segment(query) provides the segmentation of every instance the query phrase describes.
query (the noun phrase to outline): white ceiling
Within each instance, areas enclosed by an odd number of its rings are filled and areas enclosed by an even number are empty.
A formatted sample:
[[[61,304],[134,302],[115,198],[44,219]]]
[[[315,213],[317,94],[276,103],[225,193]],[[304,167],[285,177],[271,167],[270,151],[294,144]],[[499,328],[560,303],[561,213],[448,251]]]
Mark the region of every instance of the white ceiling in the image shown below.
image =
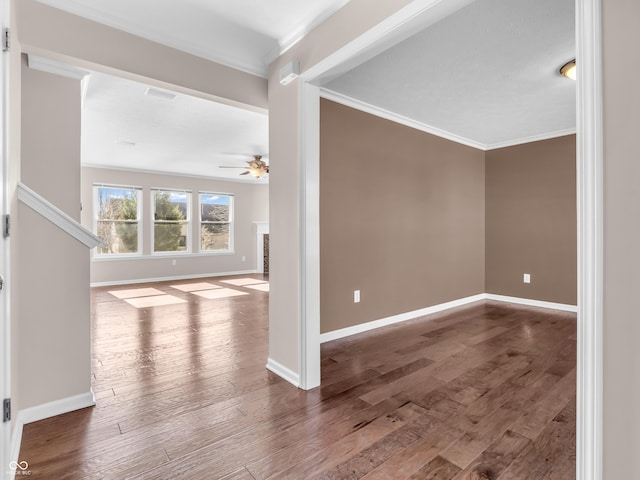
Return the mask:
[[[558,69],[575,56],[574,0],[476,0],[435,24],[373,58],[329,83],[325,87],[346,97],[405,118],[424,129],[479,148],[487,149],[574,132],[576,119],[575,83],[561,76]]]
[[[569,133],[575,130],[575,83],[558,75],[558,67],[575,56],[574,33],[574,0],[447,0],[445,8],[458,9],[438,22],[426,21],[418,32],[416,20],[411,28],[415,35],[391,47],[348,71],[324,85],[334,98],[469,145],[486,149]],[[238,177],[238,170],[220,170],[219,165],[241,165],[253,155],[268,153],[267,116],[183,95],[171,101],[144,96],[145,85],[92,73],[83,109],[83,164],[153,170],[252,181],[251,176]],[[158,42],[263,76],[268,63],[348,0],[156,0],[38,0],[42,2]]]
[[[252,73],[266,77],[267,65],[349,1],[346,0],[138,0],[37,0],[43,3],[156,42]]]
[[[87,83],[82,112],[82,164],[87,165],[212,177],[242,181],[268,183],[267,176],[259,180],[251,176],[240,176],[244,169],[222,169],[219,165],[241,167],[257,153],[268,158],[268,119],[267,115],[222,104],[183,94],[176,94],[175,98],[170,99],[146,94],[148,87],[144,84],[94,72],[84,79]],[[154,87],[154,91],[167,92]]]

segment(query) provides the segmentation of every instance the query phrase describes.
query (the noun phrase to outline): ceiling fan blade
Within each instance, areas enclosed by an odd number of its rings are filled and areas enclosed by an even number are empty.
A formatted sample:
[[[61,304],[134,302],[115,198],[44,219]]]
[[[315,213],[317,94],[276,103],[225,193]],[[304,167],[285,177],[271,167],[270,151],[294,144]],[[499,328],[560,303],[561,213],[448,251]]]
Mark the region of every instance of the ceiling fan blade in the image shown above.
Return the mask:
[[[250,173],[249,171],[246,171],[240,174],[241,175],[246,175]]]

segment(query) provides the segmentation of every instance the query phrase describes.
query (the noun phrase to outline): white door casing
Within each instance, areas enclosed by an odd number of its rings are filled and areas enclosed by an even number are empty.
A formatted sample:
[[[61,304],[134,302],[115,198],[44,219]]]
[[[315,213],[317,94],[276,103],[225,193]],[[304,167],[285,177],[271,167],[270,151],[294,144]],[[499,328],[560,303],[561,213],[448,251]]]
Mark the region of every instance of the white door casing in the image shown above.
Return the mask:
[[[603,356],[602,350],[603,246],[602,193],[603,138],[602,113],[601,0],[576,0],[576,53],[578,68],[577,97],[578,277],[577,438],[577,480],[602,480],[603,470],[602,428]],[[302,73],[299,81],[300,105],[299,115],[300,173],[300,306],[300,383],[302,389],[310,389],[320,385],[319,228],[319,107],[320,89],[313,84],[338,67],[342,68],[370,45],[390,34],[417,15],[426,14],[439,2],[416,0],[380,24],[313,67]]]

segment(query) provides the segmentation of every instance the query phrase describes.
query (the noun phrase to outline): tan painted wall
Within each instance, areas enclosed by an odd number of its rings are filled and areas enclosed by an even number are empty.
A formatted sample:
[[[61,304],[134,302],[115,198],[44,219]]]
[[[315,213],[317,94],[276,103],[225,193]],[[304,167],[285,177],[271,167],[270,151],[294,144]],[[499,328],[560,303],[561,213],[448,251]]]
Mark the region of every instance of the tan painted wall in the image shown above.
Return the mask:
[[[23,204],[18,207],[16,228],[20,246],[17,257],[18,281],[14,287],[17,291],[19,334],[16,347],[18,371],[17,388],[20,395],[20,410],[64,398],[86,393],[90,390],[89,267],[89,250]],[[22,136],[21,181],[75,219],[80,219],[80,81],[28,69],[23,63],[22,72]]]
[[[279,84],[278,72],[280,67],[293,58],[299,59],[303,71],[316,64],[409,3],[409,0],[377,0],[374,4],[368,0],[352,0],[340,10],[269,66],[269,90],[270,193],[270,272],[269,357],[298,374],[300,369],[299,345],[300,293],[299,273],[300,269],[299,198],[299,97],[299,80],[285,86]]]
[[[268,222],[269,187],[265,184],[253,184],[215,180],[198,177],[167,175],[84,167],[82,171],[82,224],[89,230],[93,230],[93,185],[97,183],[143,187],[142,206],[142,216],[143,259],[114,260],[94,259],[91,265],[91,283],[112,283],[159,278],[204,275],[256,270],[256,227],[253,222]],[[151,211],[150,188],[168,188],[189,190],[192,194],[192,250],[197,248],[198,225],[197,221],[198,209],[197,196],[199,192],[213,192],[233,194],[235,219],[234,226],[235,254],[213,255],[179,255],[156,257],[150,256],[151,221],[149,216]],[[171,264],[176,258],[176,266]],[[246,257],[246,261],[242,261],[242,256]]]
[[[604,479],[625,479],[638,478],[640,467],[640,349],[640,254],[640,93],[636,81],[640,73],[640,56],[633,50],[640,42],[640,3],[635,0],[603,0],[604,89],[604,333]],[[620,65],[625,65],[622,75]]]
[[[499,149],[486,152],[486,293],[577,305],[577,224],[576,201],[576,158],[575,135]],[[523,282],[523,273],[530,273],[532,282],[528,285]]]
[[[321,331],[326,332],[454,300],[484,292],[484,209],[485,191],[484,152],[462,145],[328,101],[321,100],[320,193]],[[353,292],[361,289],[361,303],[353,304]]]

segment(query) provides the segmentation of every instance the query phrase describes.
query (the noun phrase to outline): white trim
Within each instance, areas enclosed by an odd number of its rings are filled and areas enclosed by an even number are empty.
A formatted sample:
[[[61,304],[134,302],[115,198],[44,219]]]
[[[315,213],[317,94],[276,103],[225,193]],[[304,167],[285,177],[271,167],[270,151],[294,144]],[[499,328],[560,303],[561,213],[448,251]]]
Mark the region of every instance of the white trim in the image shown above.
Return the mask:
[[[602,75],[601,0],[576,0],[576,16],[577,100],[577,194],[578,216],[578,286],[577,377],[576,472],[578,480],[601,480],[603,476],[603,274],[604,267],[603,254],[603,134]]]
[[[519,138],[493,144],[485,145],[484,150],[488,151],[507,147],[521,145],[539,141],[552,139],[574,134],[576,134],[576,128],[566,129],[538,134],[527,137]]]
[[[38,56],[32,54],[28,54],[27,59],[29,68],[77,80],[81,80],[91,73],[88,71],[62,63],[46,58]],[[85,89],[83,86],[83,96],[84,98]]]
[[[77,410],[89,407],[96,406],[95,396],[92,390],[88,392],[39,405],[32,407],[20,410],[18,414],[18,423],[20,426]]]
[[[552,302],[516,297],[515,297],[485,293],[485,299],[508,303],[512,303],[549,309],[552,309],[576,313],[578,309],[577,305],[564,304]]]
[[[278,46],[268,53],[263,62],[267,65],[270,64],[300,41],[318,26],[347,4],[349,0],[339,0],[326,8],[310,22],[300,25],[295,30],[284,37],[278,40]]]
[[[175,281],[215,277],[243,275],[260,273],[255,270],[243,270],[245,271],[222,272],[198,274],[193,274],[177,276],[173,276],[150,278],[140,279],[122,280],[103,282],[92,282],[89,287],[96,287],[113,286],[146,283],[162,282],[167,281]]]
[[[367,103],[340,93],[325,88],[321,88],[320,97],[375,116],[386,119],[405,126],[464,145],[484,151],[513,146],[570,135],[577,133],[575,128],[543,133],[523,138],[514,139],[502,142],[491,144],[485,144],[458,135],[424,123]]]
[[[10,450],[10,454],[9,461],[7,465],[13,462],[20,462],[19,456],[21,445],[23,430],[23,424],[18,422],[18,418],[16,418],[15,425],[11,439]],[[9,476],[10,479],[14,479],[15,470],[12,470]]]
[[[301,344],[299,354],[301,387],[306,390],[319,386],[321,382],[320,319],[320,207],[319,203],[320,163],[320,88],[305,82],[300,83],[300,117],[301,127],[300,150],[299,188],[300,242],[300,300],[299,329]]]
[[[67,12],[133,35],[152,41],[156,43],[182,51],[246,73],[266,78],[266,66],[260,64],[258,58],[249,62],[239,61],[231,55],[215,53],[204,47],[198,42],[193,42],[172,33],[172,31],[155,29],[151,27],[152,21],[144,25],[138,24],[120,16],[111,14],[99,9],[89,6],[87,2],[82,2],[75,0],[65,0],[64,2],[48,0],[40,0],[42,3]]]
[[[259,186],[263,185],[268,186],[268,174],[258,179],[252,176],[248,179],[240,178],[235,178],[219,177],[208,175],[204,171],[201,175],[161,170],[157,170],[137,168],[132,168],[121,166],[116,166],[96,164],[82,162],[80,167],[95,169],[112,170],[125,172],[149,174],[161,176],[170,176],[204,179],[210,181],[225,182],[255,185]]]
[[[10,462],[18,462],[24,425],[66,413],[85,408],[95,406],[96,402],[94,393],[91,389],[89,392],[32,407],[19,411],[15,419],[15,425],[11,439],[10,452]]]
[[[461,144],[482,150],[486,150],[486,145],[473,141],[449,132],[403,116],[384,109],[330,90],[322,89],[320,93],[321,97],[341,104],[397,123]]]
[[[323,343],[387,326],[421,317],[471,303],[484,300],[486,294],[479,294],[467,297],[408,312],[403,313],[361,324],[321,334],[319,340]]]
[[[320,335],[320,342],[323,343],[387,326],[411,320],[483,300],[490,300],[508,303],[572,312],[577,312],[577,307],[573,305],[556,303],[529,299],[484,293],[475,295],[412,311],[403,313],[380,319],[329,332],[324,333]]]
[[[103,243],[101,239],[85,228],[77,221],[44,198],[19,181],[18,186],[18,200],[31,208],[36,212],[62,230],[89,248],[93,248]]]
[[[282,378],[296,387],[300,389],[300,379],[299,375],[295,372],[269,357],[266,366],[267,369]]]

